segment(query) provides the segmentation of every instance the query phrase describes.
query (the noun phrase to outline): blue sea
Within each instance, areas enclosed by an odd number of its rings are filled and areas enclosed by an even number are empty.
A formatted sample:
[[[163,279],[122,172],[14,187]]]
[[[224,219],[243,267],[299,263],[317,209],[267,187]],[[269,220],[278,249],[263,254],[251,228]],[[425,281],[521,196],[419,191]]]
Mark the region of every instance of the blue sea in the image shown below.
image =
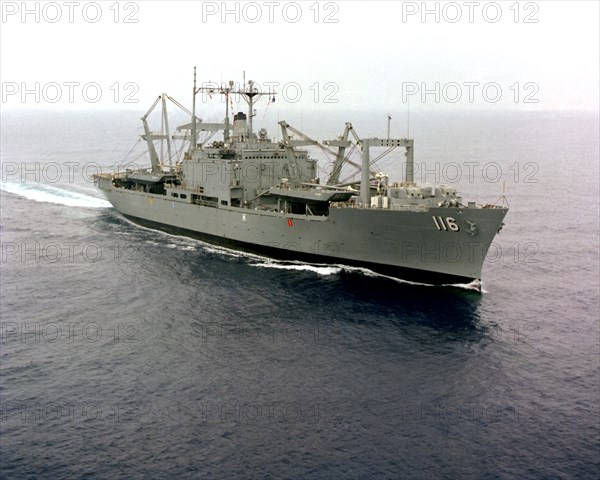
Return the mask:
[[[416,181],[447,183],[461,190],[463,199],[485,203],[508,201],[510,210],[485,262],[481,293],[464,288],[434,287],[405,283],[344,267],[281,263],[136,226],[110,207],[93,185],[92,174],[129,162],[150,164],[138,139],[143,111],[2,111],[1,124],[1,204],[0,475],[1,479],[132,478],[367,479],[596,479],[600,477],[599,124],[598,113],[514,112],[415,113],[410,120],[410,136],[415,138]],[[325,115],[303,111],[302,129],[317,139],[334,138],[350,119],[359,135],[385,135],[386,115],[346,111]],[[391,179],[401,180],[403,156],[396,152],[379,164]]]

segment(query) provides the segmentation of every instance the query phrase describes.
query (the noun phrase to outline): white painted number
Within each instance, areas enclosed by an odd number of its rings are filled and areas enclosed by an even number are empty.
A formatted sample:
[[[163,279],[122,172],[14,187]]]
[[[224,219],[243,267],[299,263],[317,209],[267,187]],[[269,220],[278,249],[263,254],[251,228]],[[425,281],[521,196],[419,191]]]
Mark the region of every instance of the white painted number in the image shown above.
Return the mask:
[[[456,222],[456,220],[452,217],[448,217],[444,218],[440,216],[436,217],[437,216],[432,216],[435,225],[438,230],[443,231],[447,231],[449,230],[453,232],[458,232],[460,229]]]

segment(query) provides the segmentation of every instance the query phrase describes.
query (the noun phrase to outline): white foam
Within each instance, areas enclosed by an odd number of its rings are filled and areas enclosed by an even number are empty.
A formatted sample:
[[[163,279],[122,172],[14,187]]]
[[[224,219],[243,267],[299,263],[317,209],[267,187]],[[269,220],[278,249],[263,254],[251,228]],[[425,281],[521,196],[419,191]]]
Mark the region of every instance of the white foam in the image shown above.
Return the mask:
[[[488,293],[482,287],[481,281],[479,280],[473,280],[472,282],[468,283],[446,284],[441,285],[443,286],[447,286],[464,289],[467,290],[475,291],[483,293]]]
[[[68,206],[88,208],[106,208],[111,207],[111,203],[105,200],[88,195],[63,189],[58,187],[37,183],[27,183],[1,182],[0,189],[5,191],[34,201],[58,204]]]
[[[325,266],[319,266],[308,264],[285,264],[273,262],[262,263],[252,264],[252,266],[264,268],[270,268],[287,270],[304,271],[308,271],[316,273],[320,275],[326,276],[338,274],[342,269],[341,267]]]
[[[439,286],[446,287],[450,287],[485,293],[488,293],[482,288],[480,280],[474,280],[469,283],[445,284],[439,285],[406,280],[382,274],[375,272],[366,268],[358,267],[353,267],[341,265],[335,265],[342,269],[342,270],[358,272],[368,276],[384,278],[394,281],[398,283],[428,287],[435,287]]]
[[[236,250],[222,246],[218,246],[204,242],[200,242],[203,244],[203,249],[208,252],[213,253],[224,255],[231,257],[238,258],[245,258],[253,260],[264,261],[271,261],[270,257],[262,256],[257,254]]]
[[[366,268],[345,266],[344,267],[345,270],[358,272],[363,274],[367,276],[385,278],[402,284],[423,286],[432,287],[436,286],[434,284],[430,284],[418,282],[411,281],[399,278],[378,273]]]

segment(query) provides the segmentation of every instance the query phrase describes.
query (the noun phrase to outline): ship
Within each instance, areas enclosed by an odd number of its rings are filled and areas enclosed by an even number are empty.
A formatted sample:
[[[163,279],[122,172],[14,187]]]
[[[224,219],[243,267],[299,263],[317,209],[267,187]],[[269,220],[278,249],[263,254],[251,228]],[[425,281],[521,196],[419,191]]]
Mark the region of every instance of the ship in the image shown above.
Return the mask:
[[[167,94],[161,94],[142,118],[144,132],[140,138],[146,142],[150,166],[96,174],[93,181],[119,214],[139,225],[199,239],[209,243],[282,261],[345,266],[361,271],[427,285],[470,285],[480,290],[482,267],[490,245],[502,226],[509,207],[506,202],[482,205],[472,201],[465,202],[453,186],[417,184],[414,179],[414,138],[390,138],[390,115],[386,138],[358,136],[351,122],[346,122],[340,136],[330,140],[315,140],[284,121],[278,122],[281,138],[271,138],[264,127],[254,132],[253,123],[257,102],[266,96],[268,102],[275,101],[275,92],[263,91],[253,82],[210,84],[197,87],[195,67],[191,111]],[[374,167],[378,158],[397,148],[404,149],[403,179],[395,181]],[[200,92],[205,103],[215,95],[225,100],[224,121],[210,124],[197,116],[197,97]],[[327,178],[321,179],[318,162],[309,151],[312,146],[324,151],[333,159]],[[185,113],[185,123],[170,131],[166,105],[168,99]],[[150,131],[148,117],[160,102],[163,108],[160,131]],[[247,103],[247,114],[232,107],[234,97]],[[355,169],[354,177],[347,181],[340,180],[344,167]],[[186,141],[178,158],[173,151],[176,139]],[[156,144],[159,140],[168,160],[159,157]],[[372,156],[376,148],[384,149],[383,154]]]

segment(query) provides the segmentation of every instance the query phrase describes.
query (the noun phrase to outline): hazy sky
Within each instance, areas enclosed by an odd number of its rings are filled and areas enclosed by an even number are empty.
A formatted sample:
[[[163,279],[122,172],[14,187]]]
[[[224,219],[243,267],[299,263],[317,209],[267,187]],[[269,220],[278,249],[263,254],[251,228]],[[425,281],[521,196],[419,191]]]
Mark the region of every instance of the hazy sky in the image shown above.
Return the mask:
[[[388,110],[410,102],[410,109],[456,108],[572,110],[599,110],[599,2],[547,1],[525,2],[369,2],[365,1],[305,2],[199,2],[143,1],[113,2],[24,2],[2,1],[0,61],[3,109],[42,107],[94,108],[111,106],[145,109],[162,90],[189,106],[193,66],[197,65],[199,81],[242,81],[242,72],[259,83],[279,81],[277,101],[309,108],[331,109],[330,102],[338,100],[338,107]]]

